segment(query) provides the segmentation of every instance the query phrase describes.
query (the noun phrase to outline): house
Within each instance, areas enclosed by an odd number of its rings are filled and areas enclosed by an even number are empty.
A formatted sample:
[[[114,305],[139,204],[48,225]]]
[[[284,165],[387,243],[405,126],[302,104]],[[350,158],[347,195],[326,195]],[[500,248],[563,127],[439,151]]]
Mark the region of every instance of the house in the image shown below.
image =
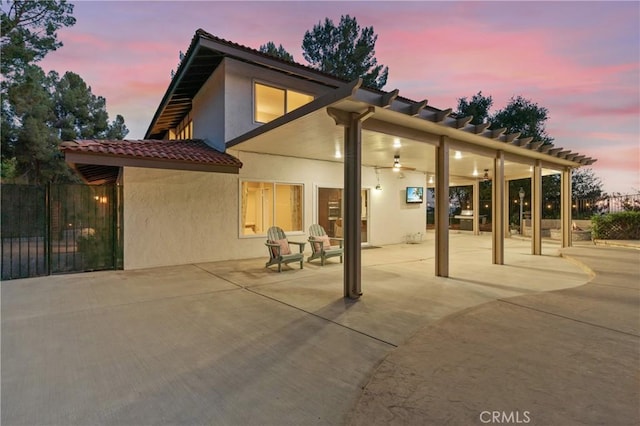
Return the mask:
[[[305,240],[309,225],[320,222],[330,234],[345,236],[345,297],[360,296],[360,249],[362,244],[383,245],[404,242],[407,236],[425,230],[426,203],[406,203],[407,187],[435,189],[436,219],[436,275],[448,277],[448,186],[468,183],[474,185],[474,206],[479,206],[478,175],[490,174],[493,184],[493,263],[504,263],[504,240],[507,227],[505,185],[508,180],[532,177],[532,254],[541,254],[541,175],[561,172],[563,189],[563,245],[571,245],[570,170],[596,160],[500,130],[489,130],[489,124],[470,125],[471,117],[456,117],[450,109],[431,108],[426,100],[414,101],[401,97],[397,90],[388,92],[362,87],[361,81],[350,82],[296,63],[285,61],[198,30],[151,122],[143,141],[79,141],[64,143],[65,157],[89,183],[116,181],[122,185],[124,268],[128,269],[266,256],[265,235],[272,223],[282,227],[292,239]],[[475,214],[473,230],[478,233],[478,218]]]

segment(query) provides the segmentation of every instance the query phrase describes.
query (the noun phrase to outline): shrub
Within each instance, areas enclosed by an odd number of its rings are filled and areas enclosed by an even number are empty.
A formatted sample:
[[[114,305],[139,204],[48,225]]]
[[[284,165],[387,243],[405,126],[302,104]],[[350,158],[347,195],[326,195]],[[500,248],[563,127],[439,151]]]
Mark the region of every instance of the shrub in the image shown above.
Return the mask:
[[[640,239],[640,211],[625,211],[596,216],[592,217],[592,235],[593,239],[636,240]]]
[[[82,254],[84,263],[83,266],[85,270],[93,270],[102,269],[111,263],[113,254],[112,240],[104,229],[96,231],[90,228],[84,228],[79,233],[77,239],[77,246],[78,252]]]

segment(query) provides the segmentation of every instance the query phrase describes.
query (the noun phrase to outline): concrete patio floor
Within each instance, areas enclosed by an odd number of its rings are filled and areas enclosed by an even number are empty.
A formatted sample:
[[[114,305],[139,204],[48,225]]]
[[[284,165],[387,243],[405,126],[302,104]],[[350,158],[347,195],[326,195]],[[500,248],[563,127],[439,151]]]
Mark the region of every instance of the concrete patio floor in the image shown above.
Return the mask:
[[[491,235],[451,234],[450,279],[434,277],[433,234],[421,244],[405,244],[362,250],[362,285],[364,296],[356,302],[342,299],[342,265],[334,258],[324,267],[306,262],[304,270],[285,268],[281,274],[264,267],[265,258],[130,271],[111,271],[7,281],[1,283],[2,329],[2,425],[175,424],[256,425],[343,424],[358,418],[352,414],[361,393],[385,358],[399,350],[424,328],[454,313],[499,299],[584,285],[593,276],[579,264],[557,257],[558,244],[545,242],[542,256],[530,256],[530,241],[507,239],[504,266],[491,265]]]

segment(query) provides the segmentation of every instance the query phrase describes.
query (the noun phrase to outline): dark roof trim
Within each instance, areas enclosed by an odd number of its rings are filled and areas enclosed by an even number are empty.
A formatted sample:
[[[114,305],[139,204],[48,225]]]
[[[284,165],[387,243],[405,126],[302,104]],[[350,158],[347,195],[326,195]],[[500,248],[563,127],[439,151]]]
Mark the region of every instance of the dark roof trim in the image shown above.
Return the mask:
[[[145,135],[145,139],[150,138],[152,130],[156,122],[164,110],[168,102],[185,72],[188,68],[194,57],[194,53],[197,49],[200,38],[197,33],[196,33],[191,42],[184,59],[181,63],[161,101],[152,119]]]
[[[328,73],[320,71],[311,67],[294,62],[289,61],[261,52],[258,50],[222,39],[214,36],[200,28],[195,34],[201,36],[201,45],[205,47],[233,58],[275,70],[330,86],[336,87],[349,81]]]
[[[348,82],[329,74],[301,64],[284,60],[245,46],[216,37],[199,28],[195,34],[188,49],[158,107],[152,119],[145,135],[145,139],[163,138],[166,131],[181,120],[191,110],[191,100],[226,56],[247,63],[271,69],[294,77],[316,82],[334,88]],[[172,124],[159,124],[159,122],[167,120]],[[194,64],[199,65],[196,70]],[[185,95],[184,91],[191,92]]]

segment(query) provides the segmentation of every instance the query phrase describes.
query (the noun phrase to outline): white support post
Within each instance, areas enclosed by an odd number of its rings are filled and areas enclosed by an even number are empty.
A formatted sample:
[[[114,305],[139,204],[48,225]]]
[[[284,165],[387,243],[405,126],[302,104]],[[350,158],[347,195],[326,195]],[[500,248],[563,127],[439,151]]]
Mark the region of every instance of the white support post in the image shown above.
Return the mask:
[[[534,255],[542,255],[542,232],[541,228],[542,206],[542,169],[540,160],[536,160],[533,170],[531,185],[531,231],[532,253]]]
[[[473,235],[480,235],[480,195],[479,182],[480,181],[476,180],[473,185],[473,210],[474,214],[473,221]]]
[[[494,175],[492,189],[492,212],[493,216],[492,233],[492,244],[493,264],[504,264],[504,246],[505,224],[505,197],[505,188],[504,165],[504,152],[498,151],[494,160]]]
[[[435,232],[436,236],[435,240],[435,275],[442,277],[449,277],[449,144],[447,136],[441,136],[439,145],[436,149],[436,171],[435,194]]]
[[[510,195],[509,191],[510,187],[508,179],[504,179],[504,202],[503,206],[504,210],[503,214],[504,222],[504,237],[506,238],[510,237]]]
[[[562,241],[562,247],[572,247],[572,191],[571,172],[571,168],[567,167],[562,171],[561,178],[561,219]]]

